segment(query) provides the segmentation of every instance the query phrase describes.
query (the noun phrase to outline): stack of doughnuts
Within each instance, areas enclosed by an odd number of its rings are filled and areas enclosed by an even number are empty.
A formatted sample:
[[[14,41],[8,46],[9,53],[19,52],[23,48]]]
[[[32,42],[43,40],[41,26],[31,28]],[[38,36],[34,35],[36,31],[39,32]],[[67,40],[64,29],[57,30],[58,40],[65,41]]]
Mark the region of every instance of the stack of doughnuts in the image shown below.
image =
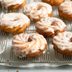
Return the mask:
[[[68,20],[72,20],[72,13],[71,15],[72,11],[71,9],[72,5],[72,1],[56,0],[42,0],[42,2],[33,2],[25,5],[26,0],[2,0],[4,1],[0,1],[1,5],[10,10],[10,9],[13,10],[15,9],[16,10],[21,7],[24,7],[24,9],[23,13],[17,13],[13,12],[0,15],[0,30],[2,30],[2,31],[14,34],[16,34],[13,38],[12,42],[12,46],[13,52],[15,55],[16,56],[20,58],[24,58],[25,57],[30,58],[37,57],[45,53],[48,49],[48,44],[46,40],[46,38],[52,38],[53,41],[52,42],[54,50],[64,55],[72,56],[72,33],[68,31],[67,32],[67,27],[63,20],[59,18],[55,17],[53,17],[53,8],[52,10],[53,6],[54,6],[58,8],[59,16],[63,18]],[[36,33],[25,33],[26,29],[29,27],[31,22],[35,24],[33,25],[36,29]]]

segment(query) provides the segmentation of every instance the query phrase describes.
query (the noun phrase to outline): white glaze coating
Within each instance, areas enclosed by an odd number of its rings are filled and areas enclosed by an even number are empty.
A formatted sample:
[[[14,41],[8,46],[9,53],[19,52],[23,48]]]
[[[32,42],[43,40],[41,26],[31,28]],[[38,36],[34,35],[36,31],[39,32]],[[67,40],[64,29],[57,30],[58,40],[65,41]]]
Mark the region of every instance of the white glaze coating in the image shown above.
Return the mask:
[[[0,19],[0,25],[5,26],[7,26],[11,28],[18,26],[22,27],[25,23],[26,24],[30,23],[30,19],[25,15],[22,13],[6,13],[8,14],[3,14],[1,18]]]
[[[15,55],[19,56],[22,55],[20,56],[25,56],[31,53],[33,53],[43,50],[41,51],[45,51],[47,49],[45,48],[47,45],[47,43],[45,39],[42,35],[35,33],[25,34],[21,33],[23,34],[17,35],[15,36],[13,40],[13,50],[15,54]],[[29,41],[30,38],[31,41]]]
[[[30,16],[31,19],[36,19],[44,17],[48,17],[49,16],[47,15],[52,13],[52,9],[51,5],[41,2],[33,2],[25,6],[24,10],[26,14],[26,15]]]
[[[5,4],[5,7],[8,7],[12,5],[21,4],[25,1],[23,0],[1,0],[2,3]]]
[[[66,1],[62,3],[59,7],[59,9],[65,13],[72,14],[72,1]]]
[[[66,32],[68,31],[61,33],[60,33],[56,36],[53,38],[53,42],[56,46],[57,44],[57,47],[61,49],[62,50],[63,50],[67,49],[71,51],[72,49],[72,42],[70,40],[72,37],[72,32]]]
[[[42,18],[41,20],[36,23],[36,28],[37,28],[44,31],[45,32],[52,32],[53,33],[57,30],[62,30],[66,27],[65,23],[61,20],[57,18],[51,17],[45,17],[47,18]],[[52,26],[52,24],[53,24],[53,25]]]

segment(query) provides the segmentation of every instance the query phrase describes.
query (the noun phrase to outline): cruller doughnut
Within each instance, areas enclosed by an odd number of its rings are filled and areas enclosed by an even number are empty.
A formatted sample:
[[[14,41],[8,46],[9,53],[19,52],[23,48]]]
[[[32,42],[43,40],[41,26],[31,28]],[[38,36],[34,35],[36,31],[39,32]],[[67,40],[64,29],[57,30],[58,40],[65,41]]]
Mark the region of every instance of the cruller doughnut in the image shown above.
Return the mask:
[[[41,35],[37,33],[29,33],[31,34],[25,33],[24,33],[14,36],[12,43],[12,46],[14,55],[20,58],[25,58],[23,57],[31,58],[36,57],[46,52],[48,45],[47,47],[47,42],[45,38]]]
[[[66,1],[64,2],[60,5],[58,9],[59,13],[59,15],[60,17],[65,19],[68,20],[72,20],[72,1]]]
[[[31,20],[35,22],[39,20],[44,17],[52,16],[52,9],[51,5],[47,4],[48,3],[38,2],[33,2],[29,4],[28,4],[24,7],[24,11],[25,13]]]
[[[17,10],[24,7],[26,3],[26,0],[0,0],[0,2],[1,6],[5,6],[3,7],[8,10],[14,10],[12,11]]]
[[[45,17],[47,18],[43,18],[35,24],[36,28],[36,31],[41,34],[47,37],[52,37],[57,34],[57,33],[62,32],[66,30],[66,25],[65,24],[61,19],[53,17]]]
[[[53,38],[53,47],[56,52],[57,50],[57,52],[67,56],[72,56],[72,32],[66,31],[62,33],[60,33]]]
[[[58,6],[63,2],[65,1],[63,0],[41,0],[44,2],[51,4],[53,6]]]
[[[29,27],[30,23],[30,20],[27,16],[22,13],[5,13],[7,14],[3,14],[0,19],[0,29],[3,31],[8,32],[13,34],[17,34],[25,31],[26,28]]]

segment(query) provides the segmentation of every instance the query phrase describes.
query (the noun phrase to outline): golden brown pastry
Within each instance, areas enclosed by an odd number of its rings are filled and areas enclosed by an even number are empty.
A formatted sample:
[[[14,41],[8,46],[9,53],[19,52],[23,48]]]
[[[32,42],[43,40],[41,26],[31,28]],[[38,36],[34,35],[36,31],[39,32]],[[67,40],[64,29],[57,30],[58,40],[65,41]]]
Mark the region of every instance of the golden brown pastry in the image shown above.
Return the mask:
[[[63,2],[65,1],[63,0],[41,0],[44,2],[51,4],[53,6],[58,6]]]
[[[35,22],[39,20],[44,17],[52,16],[52,9],[51,5],[41,2],[33,2],[31,3],[26,5],[24,9],[25,14],[33,21]]]
[[[5,9],[14,11],[24,7],[26,3],[26,0],[1,0],[0,2],[2,7],[3,5]]]
[[[53,38],[53,47],[56,52],[57,50],[57,52],[62,54],[66,56],[72,56],[72,32],[64,31],[66,32],[60,33]]]
[[[36,31],[41,34],[47,37],[52,37],[58,33],[61,32],[65,31],[66,27],[65,23],[60,19],[53,17],[45,17],[47,18],[43,18],[35,24],[36,28]]]
[[[12,42],[13,52],[15,55],[16,56],[20,58],[24,58],[25,57],[29,58],[38,57],[40,55],[41,55],[46,52],[48,45],[47,47],[47,42],[45,38],[41,35],[36,33],[29,33],[31,34],[25,33],[26,34],[23,33],[15,36],[14,37]]]
[[[2,16],[0,19],[0,29],[6,32],[8,32],[14,34],[20,33],[25,31],[26,28],[29,27],[30,23],[30,19],[25,15],[22,13],[7,13],[3,15]]]
[[[59,6],[59,10],[57,11],[59,11],[59,15],[60,17],[65,19],[68,20],[72,20],[72,1],[66,1],[64,2]]]

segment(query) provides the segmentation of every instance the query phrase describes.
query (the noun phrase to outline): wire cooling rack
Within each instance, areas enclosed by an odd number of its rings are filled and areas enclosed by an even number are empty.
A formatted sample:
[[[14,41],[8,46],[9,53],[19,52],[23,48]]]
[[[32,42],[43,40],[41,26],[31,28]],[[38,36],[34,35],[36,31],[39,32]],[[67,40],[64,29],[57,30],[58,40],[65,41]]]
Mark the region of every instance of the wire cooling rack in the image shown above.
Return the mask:
[[[44,54],[36,58],[30,59],[22,58],[24,59],[19,59],[16,57],[14,55],[12,51],[12,40],[13,36],[11,34],[5,33],[1,31],[0,32],[0,50],[4,50],[2,49],[6,50],[1,54],[0,55],[0,65],[10,66],[17,67],[34,67],[38,66],[36,67],[46,66],[51,67],[49,66],[57,67],[55,66],[68,65],[72,65],[72,57],[67,57],[55,52],[52,45],[52,39],[50,38],[46,38],[46,39],[48,43],[48,51]],[[26,32],[30,33],[33,32],[37,32],[35,31],[35,27],[34,23],[31,23],[30,27],[28,28],[27,28]],[[71,22],[64,20],[63,20],[66,24],[67,25],[67,29],[68,31],[72,31],[72,22]],[[53,13],[54,17],[55,17],[59,18],[57,9],[59,9],[57,7],[53,7]],[[35,1],[35,0],[27,0],[29,1],[26,3],[29,3]],[[3,13],[7,13],[7,11],[3,10]],[[36,0],[37,1],[38,1],[40,0]]]

